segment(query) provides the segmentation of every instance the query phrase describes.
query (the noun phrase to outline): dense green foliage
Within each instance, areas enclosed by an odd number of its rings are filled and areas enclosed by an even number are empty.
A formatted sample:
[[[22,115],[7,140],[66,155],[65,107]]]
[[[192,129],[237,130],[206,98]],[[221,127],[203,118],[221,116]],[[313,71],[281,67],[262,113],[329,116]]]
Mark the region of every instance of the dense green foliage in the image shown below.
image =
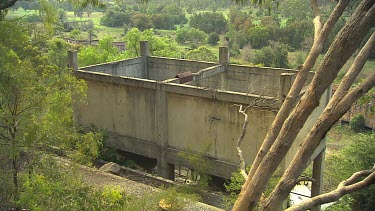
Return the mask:
[[[191,174],[190,179],[191,179],[197,183],[190,191],[193,192],[198,192],[207,188],[208,184],[211,179],[210,175],[207,173],[211,171],[212,166],[212,162],[206,156],[210,148],[209,144],[208,146],[204,147],[203,148],[200,152],[196,153],[190,152],[181,152],[177,155],[187,162],[191,170]]]
[[[255,64],[262,64],[265,66],[276,67],[283,68],[287,68],[289,67],[288,58],[288,49],[286,45],[275,42],[273,42],[268,46],[264,47],[258,51],[256,51],[254,57],[252,61]]]
[[[122,58],[117,49],[117,48],[112,45],[113,39],[109,37],[100,40],[98,46],[86,46],[81,48],[79,53],[78,56],[79,65],[81,66],[85,66],[94,64],[103,63],[111,61],[118,60]]]
[[[114,210],[124,210],[127,206],[127,198],[118,188],[110,187],[106,187],[102,189],[91,187],[83,183],[81,178],[77,169],[70,162],[70,166],[66,167],[62,166],[62,161],[56,161],[48,157],[41,159],[38,169],[34,169],[33,174],[23,176],[24,181],[22,188],[22,192],[20,196],[19,204],[24,208],[32,208],[32,210],[103,210],[107,209]]]
[[[4,171],[4,178],[13,175],[12,185],[7,185],[7,189],[2,193],[7,195],[7,200],[0,203],[4,206],[15,206],[20,199],[21,188],[25,185],[18,175],[27,170],[32,173],[31,169],[35,162],[34,158],[40,153],[57,149],[82,162],[88,162],[97,155],[97,151],[100,145],[101,136],[94,133],[78,133],[73,120],[73,110],[72,105],[79,106],[83,101],[85,94],[85,83],[73,76],[71,70],[64,65],[66,59],[67,45],[64,41],[55,38],[51,39],[50,35],[40,32],[38,36],[32,36],[33,32],[28,24],[9,21],[0,21],[0,28],[0,133],[1,167]]]
[[[191,50],[186,54],[186,59],[201,61],[217,62],[217,56],[212,53],[208,48],[204,46],[200,46],[199,48]]]
[[[189,42],[195,45],[201,44],[204,43],[207,37],[207,34],[204,32],[198,29],[194,28],[181,28],[176,31],[176,41],[180,44],[184,44],[187,42]]]
[[[134,28],[128,32],[124,38],[124,40],[127,44],[127,49],[124,53],[125,58],[131,58],[136,57],[140,55],[139,48],[140,50],[140,40],[149,40],[149,46],[150,54],[154,56],[168,57],[177,58],[181,58],[181,53],[178,48],[177,43],[167,37],[156,37],[153,30],[146,30],[142,32],[137,29],[138,28]]]
[[[190,18],[189,26],[195,28],[199,29],[203,31],[208,34],[212,32],[215,32],[219,34],[226,32],[227,21],[222,13],[216,13],[204,12],[206,13],[193,14]]]
[[[213,45],[211,46],[216,45],[217,45],[217,44],[220,39],[219,34],[215,33],[217,32],[213,32],[209,34],[207,40],[208,44]]]
[[[120,4],[108,8],[104,16],[100,20],[102,25],[112,27],[120,27],[125,26],[137,28],[142,31],[151,28],[172,30],[175,29],[175,25],[184,24],[188,21],[182,9],[175,4],[167,5],[162,5],[155,7],[144,8],[141,10],[128,7],[126,5],[119,3]]]
[[[131,22],[131,14],[121,10],[121,9],[122,8],[114,6],[116,7],[110,7],[105,14],[100,20],[100,23],[105,26],[114,27],[121,27],[126,24],[129,25]]]
[[[345,128],[341,128],[339,132],[347,134],[341,138],[348,140],[349,144],[344,145],[342,149],[327,158],[326,171],[325,179],[329,184],[333,184],[331,188],[335,188],[342,181],[350,177],[354,172],[373,168],[375,157],[375,147],[374,143],[375,138],[375,134],[352,134],[347,132]],[[328,210],[351,210],[351,208],[356,208],[359,210],[375,210],[375,197],[373,193],[375,192],[375,186],[373,185],[365,189],[344,197],[335,205]]]
[[[177,43],[170,39],[166,37],[156,37],[152,29],[143,31],[143,32],[135,28],[131,29],[123,39],[127,44],[127,50],[122,53],[119,52],[117,48],[112,45],[113,40],[111,37],[107,37],[99,41],[98,46],[86,46],[81,48],[78,55],[79,65],[84,66],[124,59],[130,58],[134,58],[140,56],[140,40],[148,40],[151,55],[165,57],[181,58],[181,53],[177,47]]]
[[[355,116],[354,116],[350,122],[350,128],[354,131],[358,133],[359,132],[363,131],[365,127],[365,120],[363,115],[357,115]]]

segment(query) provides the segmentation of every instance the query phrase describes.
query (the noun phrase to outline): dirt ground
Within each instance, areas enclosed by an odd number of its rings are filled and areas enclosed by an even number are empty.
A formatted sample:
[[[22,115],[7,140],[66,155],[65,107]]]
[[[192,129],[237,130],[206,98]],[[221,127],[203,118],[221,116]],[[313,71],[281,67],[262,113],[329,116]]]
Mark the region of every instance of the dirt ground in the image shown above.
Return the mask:
[[[142,197],[151,194],[155,192],[161,191],[161,189],[133,181],[119,176],[104,172],[100,171],[96,169],[85,166],[80,165],[79,170],[82,174],[84,182],[90,185],[102,187],[107,186],[118,187],[126,193],[138,197]],[[218,208],[199,202],[188,202],[183,210],[190,211],[221,211],[223,210]],[[70,161],[64,160],[60,160],[66,165],[70,165]]]

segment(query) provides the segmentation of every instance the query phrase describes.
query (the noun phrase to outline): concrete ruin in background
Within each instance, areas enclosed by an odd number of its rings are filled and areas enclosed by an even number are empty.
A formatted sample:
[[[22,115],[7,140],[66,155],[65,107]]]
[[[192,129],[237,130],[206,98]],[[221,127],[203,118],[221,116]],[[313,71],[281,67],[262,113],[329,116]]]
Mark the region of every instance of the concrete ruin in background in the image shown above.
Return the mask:
[[[201,152],[203,148],[210,146],[207,156],[214,164],[210,174],[225,178],[230,178],[232,172],[237,170],[239,162],[236,149],[236,141],[241,131],[243,121],[243,117],[234,105],[245,105],[254,104],[247,112],[250,121],[247,129],[247,133],[242,144],[242,148],[247,165],[252,163],[273,120],[290,88],[295,77],[296,71],[288,69],[254,67],[229,64],[229,52],[227,47],[220,47],[218,63],[183,60],[150,56],[147,41],[141,41],[141,57],[85,67],[78,69],[76,52],[70,52],[69,63],[74,70],[76,76],[86,81],[88,86],[87,95],[87,104],[77,110],[77,121],[83,125],[93,124],[108,131],[110,135],[107,145],[125,151],[157,159],[158,173],[161,177],[174,179],[174,165],[190,166],[177,153],[184,151]],[[295,142],[281,165],[281,170],[285,169],[298,149],[300,143],[327,104],[330,97],[328,90],[321,100],[320,106],[315,110],[300,132]],[[317,149],[311,159],[314,163],[315,192],[320,192],[322,173],[322,163],[324,159],[325,141]],[[311,72],[306,84],[310,82],[313,75]]]

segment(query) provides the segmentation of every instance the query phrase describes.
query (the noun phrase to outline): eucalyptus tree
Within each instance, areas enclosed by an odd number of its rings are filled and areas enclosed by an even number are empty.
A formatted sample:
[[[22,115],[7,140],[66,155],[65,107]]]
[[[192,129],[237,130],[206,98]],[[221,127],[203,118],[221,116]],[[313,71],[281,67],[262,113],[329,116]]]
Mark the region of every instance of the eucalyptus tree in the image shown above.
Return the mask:
[[[267,134],[252,166],[248,174],[247,179],[234,206],[233,210],[253,210],[258,205],[260,210],[274,210],[280,207],[298,181],[298,178],[306,168],[313,153],[331,127],[350,107],[354,102],[375,86],[375,71],[357,86],[352,86],[363,66],[375,42],[375,33],[366,39],[366,36],[375,24],[375,0],[364,0],[355,5],[355,9],[345,24],[335,36],[334,40],[325,54],[321,63],[317,65],[315,74],[305,93],[301,99],[296,100],[303,87],[309,71],[314,67],[318,57],[322,51],[323,45],[335,24],[349,5],[349,0],[339,0],[327,18],[323,20],[317,0],[311,0],[310,3],[314,17],[313,21],[314,27],[314,42],[306,59],[300,68],[293,84],[275,119]],[[335,79],[342,67],[357,50],[364,40],[366,43],[356,57],[350,69],[348,70],[331,100],[310,131],[303,141],[300,148],[269,197],[263,200],[262,205],[258,204],[261,196],[273,174],[285,156],[308,117],[319,104],[319,100]],[[343,195],[364,187],[362,182],[352,182],[343,186],[348,186],[347,191],[335,193],[335,197],[316,198],[319,203],[311,203],[306,207],[290,210],[305,210],[331,200],[336,200]],[[375,179],[374,169],[366,172],[364,181],[372,183]],[[355,186],[351,190],[349,187]]]
[[[66,60],[67,44],[61,39],[51,39],[48,43],[44,40],[41,41],[39,37],[49,38],[41,32],[34,31],[28,24],[12,20],[2,20],[0,24],[0,136],[1,166],[5,173],[5,177],[12,178],[12,187],[7,194],[9,201],[0,202],[2,204],[10,201],[13,206],[17,204],[24,181],[20,179],[22,174],[32,174],[34,165],[37,161],[38,155],[58,149],[71,155],[75,158],[82,161],[89,157],[94,157],[98,155],[98,148],[100,144],[100,136],[94,133],[79,134],[73,119],[73,105],[78,105],[83,102],[85,90],[85,83],[75,78],[70,69],[66,68]]]

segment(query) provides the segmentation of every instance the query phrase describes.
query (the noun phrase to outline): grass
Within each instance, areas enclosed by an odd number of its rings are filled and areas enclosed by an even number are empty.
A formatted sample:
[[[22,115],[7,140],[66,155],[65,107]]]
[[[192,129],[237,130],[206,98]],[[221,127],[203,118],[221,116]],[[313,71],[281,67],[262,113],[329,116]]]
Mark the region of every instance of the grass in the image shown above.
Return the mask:
[[[100,18],[103,17],[103,13],[99,12],[95,12],[91,13],[90,17],[89,18],[87,13],[83,13],[82,17],[76,17],[74,16],[74,12],[70,11],[68,12],[67,13],[67,20],[70,21],[79,21],[88,20],[92,20],[94,24],[96,27],[100,26]]]
[[[344,146],[345,146],[349,144],[354,140],[351,139],[356,133],[349,129],[349,127],[344,125],[339,125],[339,124],[332,127],[332,128],[328,133],[326,137],[327,141],[327,156],[338,151]]]
[[[6,16],[7,19],[9,19],[23,17],[34,14],[38,14],[39,11],[37,10],[30,10],[26,11],[21,8],[20,8],[16,10],[9,10],[7,15]]]
[[[365,78],[369,76],[374,71],[375,67],[375,60],[368,60],[365,64],[356,82],[359,82],[360,80]],[[289,52],[288,58],[289,60],[289,62],[293,68],[298,68],[297,61],[298,54],[303,54],[303,58],[305,58],[307,56],[307,52],[296,51],[294,52]],[[354,57],[351,57],[343,67],[340,72],[339,74],[343,74],[347,72],[354,60]],[[315,70],[322,61],[323,59],[324,54],[321,54],[317,60],[316,64],[313,70]]]

